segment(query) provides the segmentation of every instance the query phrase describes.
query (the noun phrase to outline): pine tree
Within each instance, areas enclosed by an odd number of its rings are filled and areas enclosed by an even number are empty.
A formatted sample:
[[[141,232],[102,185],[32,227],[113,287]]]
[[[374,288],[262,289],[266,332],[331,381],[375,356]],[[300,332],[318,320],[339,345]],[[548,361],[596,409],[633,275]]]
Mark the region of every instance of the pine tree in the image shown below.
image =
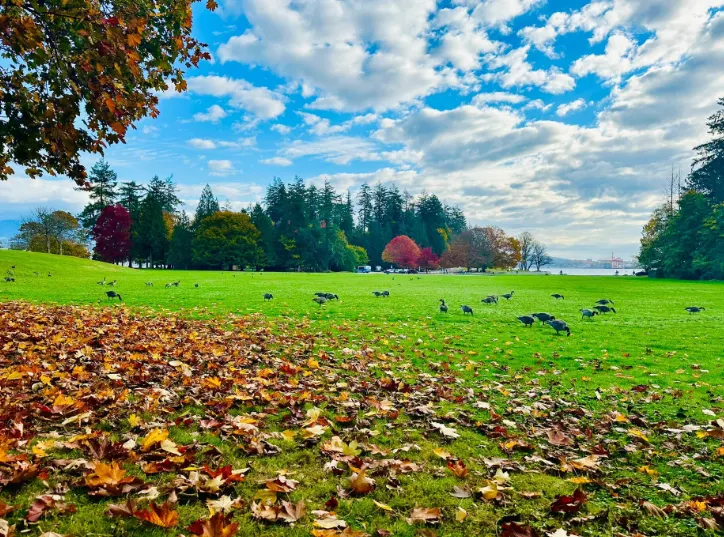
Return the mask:
[[[276,225],[282,220],[286,212],[287,202],[287,193],[285,184],[277,177],[275,177],[271,185],[268,186],[264,201],[266,208],[266,213]]]
[[[372,200],[372,193],[368,183],[363,183],[361,186],[357,196],[359,207],[358,217],[359,219],[359,225],[363,233],[369,232],[369,227],[372,220],[373,207]]]
[[[191,223],[187,215],[184,210],[180,216],[173,230],[169,246],[168,259],[168,264],[172,267],[178,269],[188,269],[192,264],[192,248],[194,235],[192,229]]]
[[[194,226],[198,227],[204,218],[211,216],[220,210],[219,202],[214,196],[210,187],[207,183],[201,194],[198,205],[196,209],[194,220]]]
[[[252,224],[257,228],[261,236],[259,244],[263,251],[263,255],[258,262],[262,266],[275,266],[277,262],[276,247],[276,236],[273,223],[270,217],[264,211],[260,205],[256,204],[250,212],[251,220]]]
[[[108,162],[102,159],[95,164],[92,168],[87,182],[87,186],[75,188],[77,190],[84,191],[89,194],[90,201],[79,215],[78,219],[84,229],[89,230],[93,228],[102,210],[106,207],[115,204],[118,194],[116,190],[117,184],[117,174],[113,171]]]
[[[141,206],[142,200],[141,193],[146,189],[134,181],[123,182],[119,188],[119,203],[128,210],[131,220],[131,226],[130,230],[131,240],[131,246],[129,250],[129,267],[134,259],[138,257],[139,230],[141,215]]]

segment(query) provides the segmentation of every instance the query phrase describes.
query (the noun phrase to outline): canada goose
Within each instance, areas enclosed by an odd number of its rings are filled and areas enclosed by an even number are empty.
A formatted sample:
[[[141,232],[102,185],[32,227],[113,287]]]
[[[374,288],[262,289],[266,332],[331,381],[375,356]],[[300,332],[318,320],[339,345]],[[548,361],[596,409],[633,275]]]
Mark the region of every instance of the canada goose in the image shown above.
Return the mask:
[[[337,294],[329,293],[327,293],[323,296],[328,300],[338,300],[339,302],[339,298]]]
[[[117,284],[117,280],[113,280],[112,282],[108,283],[108,285],[113,287],[114,286]]]
[[[327,299],[324,297],[316,297],[312,300],[315,302],[321,307],[323,305],[327,302]]]
[[[509,292],[511,293],[500,295],[507,300],[510,300],[513,296],[514,295],[514,291]]]
[[[122,296],[114,291],[107,291],[106,294],[109,299],[119,298],[119,301],[122,301]]]
[[[97,285],[104,286],[106,282],[106,278],[104,277],[102,281],[97,282]]]
[[[199,283],[195,283],[194,286],[195,288],[199,288]]]
[[[388,291],[383,291],[381,296],[386,298],[390,296],[390,292]]]
[[[567,323],[561,320],[549,320],[544,323],[551,326],[555,330],[557,335],[562,331],[567,332],[567,336],[570,336],[571,332],[569,327],[568,327]]]
[[[582,310],[578,310],[582,313],[582,320],[585,318],[593,319],[594,316],[599,314],[598,310],[580,309]]]
[[[543,312],[541,313],[535,313],[531,315],[543,323],[544,323],[551,320],[555,320],[555,317],[547,313]]]
[[[593,307],[601,313],[606,313],[611,312],[616,313],[616,310],[612,307],[607,306],[603,305],[598,305]]]
[[[521,316],[517,318],[517,319],[526,326],[528,327],[532,327],[532,326],[535,322],[535,318],[531,316]]]
[[[489,296],[484,299],[481,300],[482,303],[489,304],[497,304],[497,301],[495,297],[493,296]]]
[[[553,294],[550,296],[557,300],[560,299],[564,299],[564,296],[556,293],[557,294]]]
[[[52,275],[50,271],[48,273],[48,277],[52,277]]]
[[[273,296],[271,293],[266,293],[263,298],[264,298],[265,301],[268,301],[273,300],[274,297]]]
[[[145,286],[149,287],[153,287],[154,286],[153,282],[145,282]]]
[[[596,302],[596,304],[600,305],[604,305],[613,304],[615,303],[611,300],[605,299],[601,299]]]
[[[468,313],[472,316],[474,315],[473,312],[472,308],[466,305],[461,305],[461,311],[462,309],[464,316],[467,312]]]
[[[5,282],[15,282],[15,278],[13,277],[7,276],[4,278]]]
[[[699,313],[697,312],[705,311],[705,308],[703,307],[688,307],[684,309],[690,313],[688,314]]]
[[[378,298],[382,296],[382,292],[378,291],[375,291],[371,294],[373,294]]]
[[[442,313],[448,313],[448,307],[445,302],[444,299],[440,299],[439,311]]]

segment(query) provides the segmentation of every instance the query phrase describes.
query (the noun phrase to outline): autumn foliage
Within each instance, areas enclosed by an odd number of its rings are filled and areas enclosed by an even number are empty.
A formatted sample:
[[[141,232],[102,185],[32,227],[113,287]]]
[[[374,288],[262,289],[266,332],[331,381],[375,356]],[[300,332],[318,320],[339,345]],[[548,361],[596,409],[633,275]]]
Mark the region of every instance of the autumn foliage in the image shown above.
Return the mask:
[[[195,0],[147,0],[136,2],[121,0],[82,0],[42,2],[12,0],[1,2],[0,15],[0,100],[4,117],[0,125],[0,180],[7,179],[14,171],[9,164],[14,162],[24,167],[28,177],[36,177],[45,172],[51,175],[65,174],[79,184],[83,184],[87,173],[78,156],[83,152],[100,154],[109,145],[124,141],[128,129],[145,116],[157,117],[158,92],[167,90],[169,82],[178,91],[186,90],[185,71],[198,65],[201,60],[210,58],[205,46],[192,37],[192,6]],[[206,7],[214,9],[217,2],[209,0]]]
[[[127,259],[131,244],[131,218],[129,213],[125,207],[119,205],[109,206],[104,208],[92,232],[93,238],[96,244],[95,251],[103,261],[110,262],[118,262]]]
[[[422,249],[418,258],[417,264],[421,269],[428,270],[437,270],[440,266],[440,258],[434,253],[430,247]]]
[[[476,227],[465,231],[456,237],[450,245],[449,249],[444,253],[441,259],[442,266],[446,268],[462,267],[467,269],[474,268],[485,269],[494,267],[499,268],[514,268],[520,260],[520,243],[516,238],[507,236],[502,229],[495,227]]]
[[[418,245],[408,236],[402,235],[396,237],[389,242],[382,253],[382,257],[383,261],[405,268],[415,268],[420,257],[421,251]]]

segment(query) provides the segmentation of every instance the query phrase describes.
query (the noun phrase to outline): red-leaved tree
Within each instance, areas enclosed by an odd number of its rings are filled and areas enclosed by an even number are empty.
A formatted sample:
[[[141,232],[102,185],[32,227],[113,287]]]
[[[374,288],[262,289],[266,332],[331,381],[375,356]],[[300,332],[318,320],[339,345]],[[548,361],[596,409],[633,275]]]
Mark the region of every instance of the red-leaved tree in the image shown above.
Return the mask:
[[[382,259],[387,262],[405,268],[415,268],[421,253],[419,246],[408,236],[402,235],[394,238],[388,243],[382,254]]]
[[[108,206],[103,209],[92,231],[92,235],[95,242],[95,251],[99,258],[107,262],[118,262],[127,259],[131,246],[131,218],[127,209],[118,203],[117,205],[112,206]]]
[[[422,249],[419,256],[417,263],[419,267],[425,270],[437,270],[440,266],[440,258],[434,253],[430,247]]]

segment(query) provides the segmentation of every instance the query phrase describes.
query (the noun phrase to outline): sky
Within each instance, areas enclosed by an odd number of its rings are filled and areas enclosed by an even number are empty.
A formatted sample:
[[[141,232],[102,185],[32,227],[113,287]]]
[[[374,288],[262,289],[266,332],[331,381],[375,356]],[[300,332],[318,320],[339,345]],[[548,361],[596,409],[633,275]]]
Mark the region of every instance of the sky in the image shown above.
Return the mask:
[[[214,14],[196,4],[193,34],[208,45],[213,59],[188,74],[188,92],[160,94],[160,118],[142,120],[124,145],[110,148],[105,155],[122,181],[146,182],[154,175],[175,177],[187,210],[193,211],[203,186],[208,182],[219,199],[239,210],[263,198],[265,187],[276,176],[289,181],[297,175],[318,184],[328,179],[338,190],[355,192],[362,183],[395,183],[415,195],[427,191],[464,210],[471,225],[498,225],[513,235],[528,230],[548,245],[552,255],[579,258],[636,255],[642,226],[664,195],[664,185],[672,170],[689,172],[695,146],[707,139],[706,118],[717,109],[717,99],[724,96],[724,0],[330,0],[223,0]],[[86,200],[68,179],[28,179],[19,174],[0,186],[0,220],[20,218],[38,204],[79,212]],[[97,157],[85,155],[83,162],[90,167]]]

